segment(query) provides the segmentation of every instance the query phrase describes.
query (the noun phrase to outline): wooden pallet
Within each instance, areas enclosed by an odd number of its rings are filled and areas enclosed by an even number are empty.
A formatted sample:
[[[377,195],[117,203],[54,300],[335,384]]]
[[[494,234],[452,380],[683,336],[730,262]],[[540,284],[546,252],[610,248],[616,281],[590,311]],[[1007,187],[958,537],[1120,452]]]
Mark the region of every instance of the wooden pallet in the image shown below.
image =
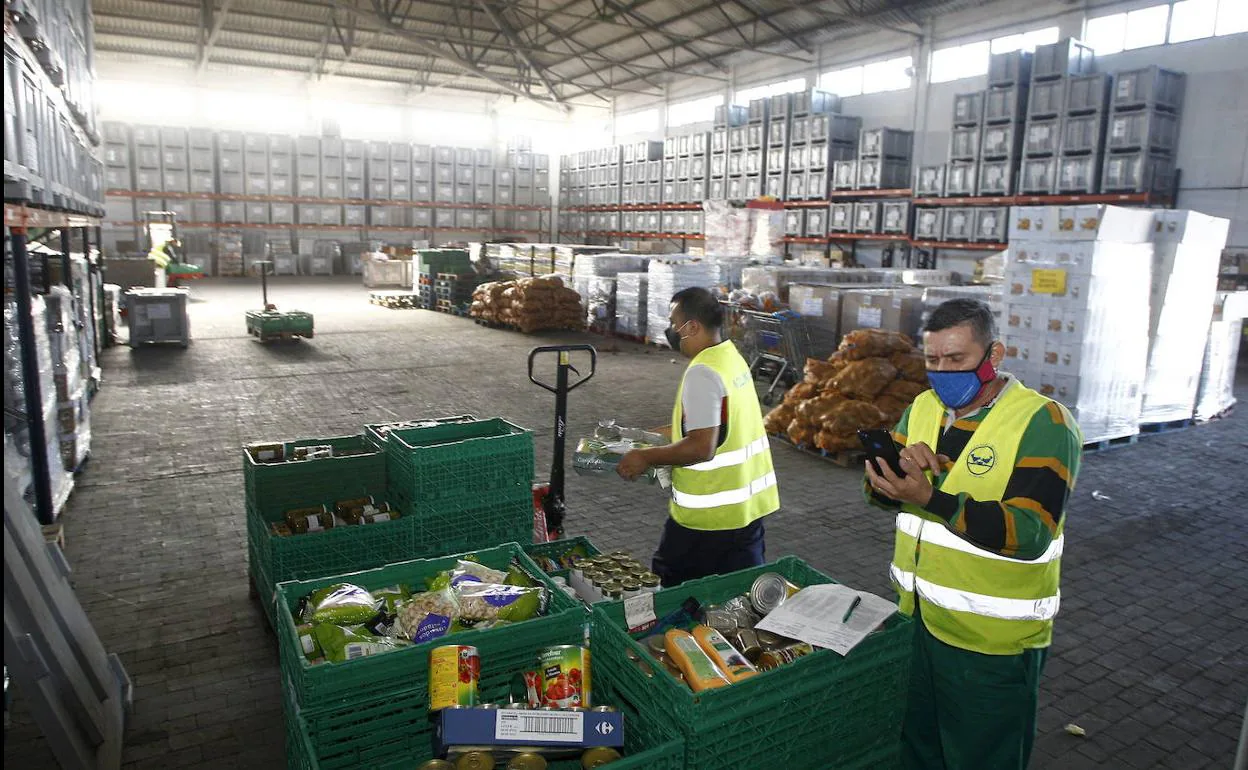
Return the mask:
[[[1196,422],[1192,418],[1152,423],[1143,423],[1139,426],[1141,435],[1148,434],[1157,434],[1170,432],[1178,430],[1182,430],[1192,426]]]
[[[391,309],[409,309],[421,307],[421,299],[419,294],[410,291],[394,290],[370,291],[369,303]]]
[[[1084,452],[1100,452],[1136,444],[1139,438],[1139,434],[1133,434],[1133,435],[1084,443],[1083,448]]]
[[[840,467],[855,469],[861,469],[866,458],[865,452],[845,450],[834,452],[830,452],[815,447],[796,444],[784,434],[768,434],[772,438],[797,450],[832,463]]]

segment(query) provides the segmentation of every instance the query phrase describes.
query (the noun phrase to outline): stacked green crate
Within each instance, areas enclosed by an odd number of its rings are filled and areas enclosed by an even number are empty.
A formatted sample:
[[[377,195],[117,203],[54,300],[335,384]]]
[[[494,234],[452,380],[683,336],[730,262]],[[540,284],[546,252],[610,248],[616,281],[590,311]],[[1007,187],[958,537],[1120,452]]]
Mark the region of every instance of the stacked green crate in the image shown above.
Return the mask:
[[[250,577],[266,611],[272,620],[272,596],[276,582],[358,570],[416,557],[416,522],[402,519],[286,536],[274,535],[270,525],[284,520],[285,511],[312,506],[327,506],[332,511],[337,501],[370,496],[380,501],[387,498],[387,475],[385,455],[361,435],[310,439],[282,443],[285,458],[292,458],[295,448],[327,445],[333,448],[333,457],[275,463],[260,463],[246,447],[243,453]]]
[[[660,665],[648,665],[646,648],[628,635],[623,602],[596,604],[593,610],[595,664],[627,696],[641,703],[651,717],[679,726],[685,740],[687,768],[782,767],[788,770],[861,770],[895,766],[908,684],[914,622],[897,614],[845,656],[823,649],[730,686],[695,693]],[[765,572],[776,571],[798,586],[836,582],[791,555],[769,565],[688,582],[654,595],[654,609],[659,618],[678,608],[689,596],[704,604],[719,603],[747,593],[756,578]]]
[[[546,574],[551,577],[559,576],[567,578],[573,559],[600,555],[601,551],[589,540],[581,535],[543,543],[539,543],[525,546],[525,551]]]
[[[462,555],[407,562],[358,573],[310,581],[283,583],[278,589],[278,632],[287,724],[288,767],[301,769],[412,767],[431,756],[434,725],[428,717],[428,655],[433,648],[447,644],[475,645],[481,658],[480,694],[484,702],[505,701],[513,675],[534,668],[539,649],[560,644],[583,644],[587,617],[581,605],[560,592],[514,542],[498,547],[474,552],[471,556],[485,566],[504,570],[515,563],[538,579],[548,591],[550,603],[544,617],[484,630],[462,632],[399,650],[343,662],[311,664],[305,659],[290,612],[302,596],[335,582],[347,582],[371,589],[402,583],[416,588],[440,572],[452,568]],[[636,704],[626,711],[628,746],[639,754],[620,768],[681,768],[684,756],[669,727],[643,719]],[[616,704],[608,681],[591,679],[600,703]]]
[[[435,279],[438,273],[473,273],[469,252],[464,249],[418,249],[416,253],[417,257],[417,272],[431,280]]]
[[[404,516],[416,521],[417,546],[427,553],[453,553],[512,541],[531,542],[533,521],[532,484],[534,469],[533,433],[499,418],[478,421],[389,430],[384,441],[390,498]]]

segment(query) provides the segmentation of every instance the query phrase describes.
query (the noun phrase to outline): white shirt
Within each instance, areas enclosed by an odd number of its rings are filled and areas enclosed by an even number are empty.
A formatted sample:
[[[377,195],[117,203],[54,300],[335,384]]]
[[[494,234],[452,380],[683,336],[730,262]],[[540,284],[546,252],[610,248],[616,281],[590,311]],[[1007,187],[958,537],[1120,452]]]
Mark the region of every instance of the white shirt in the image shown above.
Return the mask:
[[[720,375],[707,365],[694,365],[689,368],[685,375],[682,397],[683,432],[721,426],[723,404],[727,394],[726,389]]]

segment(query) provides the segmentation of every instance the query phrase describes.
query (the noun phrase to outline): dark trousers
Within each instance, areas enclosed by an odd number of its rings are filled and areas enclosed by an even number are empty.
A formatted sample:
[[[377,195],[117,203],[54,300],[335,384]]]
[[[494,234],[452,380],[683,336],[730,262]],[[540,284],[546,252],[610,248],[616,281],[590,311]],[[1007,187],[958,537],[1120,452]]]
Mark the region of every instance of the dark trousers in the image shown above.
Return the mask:
[[[928,631],[916,607],[914,651],[907,709],[902,732],[903,766],[908,770],[1021,770],[1027,767],[1035,735],[1039,681],[1047,656],[1047,648],[1027,650],[1018,655],[988,655],[956,648],[939,640]]]
[[[659,546],[653,558],[652,571],[659,576],[663,587],[675,586],[686,581],[714,574],[723,574],[763,564],[765,560],[764,526],[762,517],[740,529],[726,530],[695,530],[682,526],[669,517],[665,523]]]

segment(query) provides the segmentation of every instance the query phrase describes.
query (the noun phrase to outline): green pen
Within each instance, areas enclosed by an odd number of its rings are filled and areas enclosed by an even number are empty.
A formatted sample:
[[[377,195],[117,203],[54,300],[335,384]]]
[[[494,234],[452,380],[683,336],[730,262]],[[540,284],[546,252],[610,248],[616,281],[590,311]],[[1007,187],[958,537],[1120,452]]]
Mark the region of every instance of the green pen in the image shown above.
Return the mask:
[[[849,620],[852,614],[861,601],[861,596],[856,596],[842,618],[842,624],[846,624]]]

